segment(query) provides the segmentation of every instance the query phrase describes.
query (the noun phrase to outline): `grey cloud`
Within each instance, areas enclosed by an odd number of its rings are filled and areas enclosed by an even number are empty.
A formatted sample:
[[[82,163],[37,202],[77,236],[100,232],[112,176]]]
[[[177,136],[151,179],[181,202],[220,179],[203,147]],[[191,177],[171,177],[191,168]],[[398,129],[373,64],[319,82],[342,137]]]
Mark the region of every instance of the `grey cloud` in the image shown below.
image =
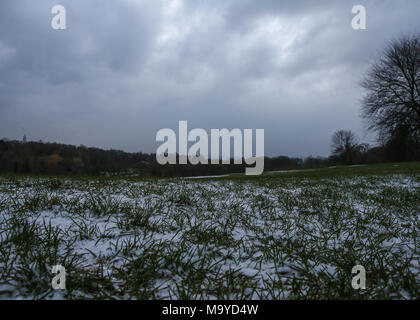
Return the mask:
[[[412,0],[396,5],[395,1],[360,1],[368,10],[368,31],[354,31],[351,27],[351,2],[325,0],[283,1],[274,0],[184,1],[171,1],[137,1],[61,0],[67,11],[67,31],[57,31],[50,28],[51,10],[56,1],[3,0],[0,4],[0,137],[21,138],[24,130],[30,139],[62,142],[136,151],[155,152],[155,134],[161,127],[177,128],[178,120],[188,120],[191,127],[214,128],[263,128],[266,132],[266,151],[269,156],[283,154],[292,156],[329,155],[329,138],[337,128],[352,128],[362,137],[366,135],[359,117],[359,100],[362,94],[358,83],[370,60],[378,54],[386,42],[402,33],[420,30],[418,0]]]

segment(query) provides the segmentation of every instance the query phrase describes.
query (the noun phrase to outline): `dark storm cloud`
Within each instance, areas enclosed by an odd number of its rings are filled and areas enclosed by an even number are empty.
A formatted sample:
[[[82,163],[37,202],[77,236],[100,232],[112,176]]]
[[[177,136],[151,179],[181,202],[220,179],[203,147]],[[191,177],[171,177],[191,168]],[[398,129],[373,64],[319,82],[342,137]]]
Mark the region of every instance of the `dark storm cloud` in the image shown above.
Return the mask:
[[[378,54],[386,42],[403,33],[420,31],[418,0],[410,0],[400,3],[393,1],[280,1],[276,0],[198,1],[135,1],[63,0],[58,2],[67,8],[67,30],[58,31],[51,28],[51,8],[57,1],[4,0],[0,4],[0,137],[20,138],[24,132],[32,139],[117,148],[132,151],[155,152],[155,132],[164,127],[177,128],[178,120],[188,120],[190,127],[215,128],[262,128],[266,130],[266,153],[270,155],[286,154],[294,156],[327,155],[329,151],[329,139],[335,129],[349,128],[365,136],[359,115],[359,103],[362,93],[358,83],[370,60]],[[368,30],[356,31],[351,28],[351,7],[361,3],[367,7]]]

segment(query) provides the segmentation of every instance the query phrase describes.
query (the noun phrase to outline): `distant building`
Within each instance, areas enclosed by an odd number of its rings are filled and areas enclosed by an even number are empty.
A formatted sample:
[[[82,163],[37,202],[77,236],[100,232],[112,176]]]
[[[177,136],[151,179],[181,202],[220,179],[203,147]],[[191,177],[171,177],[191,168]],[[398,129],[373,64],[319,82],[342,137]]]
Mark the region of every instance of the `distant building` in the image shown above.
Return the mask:
[[[27,138],[25,134],[23,137],[23,143],[26,143],[27,142]]]

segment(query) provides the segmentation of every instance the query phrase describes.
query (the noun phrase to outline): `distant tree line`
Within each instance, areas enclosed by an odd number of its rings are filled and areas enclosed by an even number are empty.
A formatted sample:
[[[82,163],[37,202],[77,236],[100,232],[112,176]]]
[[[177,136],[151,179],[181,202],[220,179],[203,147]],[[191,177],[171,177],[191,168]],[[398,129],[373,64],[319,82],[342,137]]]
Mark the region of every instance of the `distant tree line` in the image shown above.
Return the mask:
[[[90,148],[83,146],[76,146],[53,143],[10,141],[0,140],[0,173],[23,173],[63,175],[78,175],[82,174],[95,175],[125,175],[170,177],[193,176],[220,175],[232,173],[245,173],[245,164],[239,165],[234,164],[232,159],[231,164],[207,165],[167,165],[163,166],[157,163],[155,154],[139,153],[129,153],[117,150],[104,150],[97,148]],[[393,154],[393,145],[388,145],[372,148],[358,144],[357,139],[351,131],[343,131],[333,136],[333,154],[329,157],[322,157],[292,158],[284,156],[274,157],[265,157],[264,165],[266,171],[318,168],[330,166],[375,163],[402,160],[407,160],[402,154],[400,158],[389,158],[389,154]],[[419,153],[416,157],[408,160],[420,160]]]
[[[151,160],[151,156],[143,153],[128,153],[116,150],[110,150],[106,151],[98,148],[88,148],[84,146],[76,146],[53,143],[31,142],[9,141],[0,140],[0,173],[29,173],[52,174],[95,174],[114,173],[126,171],[132,168],[143,169]]]
[[[92,148],[54,143],[11,141],[0,140],[0,173],[23,173],[46,174],[60,174],[75,175],[80,174],[103,175],[110,175],[114,174],[123,175],[158,176],[183,176],[216,175],[232,173],[244,173],[245,165],[228,164],[212,165],[168,165],[162,166],[157,163],[155,154],[137,153],[129,153],[117,150],[104,150],[97,148]],[[303,160],[296,158],[279,157],[265,159],[265,168],[273,170],[302,168]]]

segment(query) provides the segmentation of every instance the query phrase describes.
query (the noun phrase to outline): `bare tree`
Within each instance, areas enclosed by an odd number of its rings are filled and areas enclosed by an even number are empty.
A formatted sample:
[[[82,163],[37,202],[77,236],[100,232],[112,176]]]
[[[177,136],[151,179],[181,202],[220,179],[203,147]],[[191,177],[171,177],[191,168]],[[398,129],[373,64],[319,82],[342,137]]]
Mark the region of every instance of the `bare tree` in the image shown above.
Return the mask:
[[[337,158],[344,164],[353,164],[355,161],[358,155],[361,150],[361,145],[356,135],[350,130],[340,130],[335,132],[332,138],[331,148],[332,150],[332,155]]]
[[[394,136],[399,135],[403,132],[408,137],[415,141],[420,141],[420,34],[405,36],[390,43],[385,49],[383,56],[377,61],[373,63],[369,71],[362,82],[362,87],[366,89],[367,93],[363,100],[362,115],[368,122],[370,129],[377,132],[382,140],[386,142]]]

